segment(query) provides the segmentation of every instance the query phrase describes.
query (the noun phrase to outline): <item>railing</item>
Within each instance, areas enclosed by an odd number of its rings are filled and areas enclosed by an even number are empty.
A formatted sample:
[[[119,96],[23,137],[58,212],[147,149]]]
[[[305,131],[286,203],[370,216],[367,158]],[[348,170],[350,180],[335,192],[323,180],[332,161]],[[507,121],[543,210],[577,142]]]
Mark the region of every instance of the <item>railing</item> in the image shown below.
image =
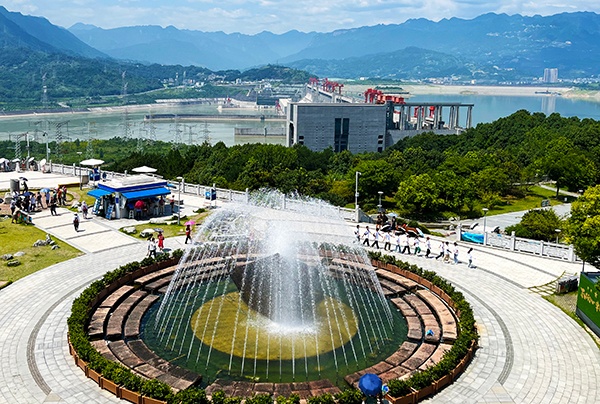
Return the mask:
[[[508,250],[518,252],[527,253],[544,257],[562,260],[566,260],[572,262],[581,262],[581,260],[575,253],[573,245],[561,244],[556,243],[515,237],[514,231],[510,236],[488,232],[484,234],[484,245]]]
[[[340,207],[333,207],[326,203],[320,203],[315,200],[311,200],[301,201],[289,199],[284,196],[275,208],[296,211],[319,211],[328,210],[333,214],[337,213],[343,219],[349,221],[356,221],[356,210]],[[249,190],[244,191],[240,191],[203,185],[181,182],[181,193],[190,195],[205,196],[208,192],[210,196],[212,188],[216,190],[216,199],[225,202],[247,203],[249,200]],[[78,177],[89,173],[90,169],[85,167],[80,167],[74,164],[72,165],[55,164],[51,163],[49,168],[51,172]],[[127,177],[128,174],[102,170],[101,175],[102,179],[110,180],[123,178]],[[171,181],[172,185],[179,189],[180,184],[175,181]],[[361,217],[366,215],[363,213]]]

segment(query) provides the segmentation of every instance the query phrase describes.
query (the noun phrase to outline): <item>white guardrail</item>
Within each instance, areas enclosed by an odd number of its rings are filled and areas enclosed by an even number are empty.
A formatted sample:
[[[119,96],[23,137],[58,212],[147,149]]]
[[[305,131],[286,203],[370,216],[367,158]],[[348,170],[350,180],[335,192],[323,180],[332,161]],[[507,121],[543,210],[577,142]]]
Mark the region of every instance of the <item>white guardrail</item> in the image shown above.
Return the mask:
[[[315,209],[332,209],[330,204],[324,203],[319,203],[315,201],[300,201],[288,199],[284,196],[281,201],[279,208],[294,211],[306,210],[306,204]],[[243,203],[249,202],[249,191],[240,191],[215,187],[217,199],[221,201]],[[70,175],[76,177],[88,175],[91,170],[85,167],[81,167],[74,165],[67,165],[51,163],[49,166],[49,170],[54,173],[59,173],[63,175]],[[182,182],[182,194],[188,194],[199,196],[203,196],[214,188],[211,186],[194,184]],[[356,221],[356,210],[340,207],[334,207],[340,217],[348,221]],[[109,180],[123,178],[128,174],[102,170],[101,173],[102,180]],[[170,181],[175,185],[180,185],[175,181]]]
[[[561,244],[555,243],[516,237],[514,232],[510,235],[497,234],[489,232],[484,234],[484,245],[522,253],[528,253],[544,257],[575,262],[581,262],[581,260],[575,253],[573,246],[569,244]]]
[[[528,253],[544,257],[575,262],[581,262],[581,260],[575,253],[572,245],[561,244],[515,237],[514,233],[510,235],[505,235],[488,232],[484,234],[484,245],[517,252]],[[288,199],[283,196],[278,208],[293,211],[305,211],[308,204],[314,210],[331,209],[331,205],[314,201],[301,201]],[[248,190],[240,191],[222,188],[215,188],[217,199],[221,201],[229,202],[246,203],[249,198]],[[86,175],[90,170],[86,168],[52,163],[49,168],[52,172],[75,176]],[[198,196],[203,196],[213,188],[213,186],[193,184],[182,182],[182,194],[190,194]],[[342,218],[347,221],[356,221],[357,214],[355,210],[341,207],[334,207]],[[101,174],[102,178],[108,180],[126,177],[128,174],[102,170]]]

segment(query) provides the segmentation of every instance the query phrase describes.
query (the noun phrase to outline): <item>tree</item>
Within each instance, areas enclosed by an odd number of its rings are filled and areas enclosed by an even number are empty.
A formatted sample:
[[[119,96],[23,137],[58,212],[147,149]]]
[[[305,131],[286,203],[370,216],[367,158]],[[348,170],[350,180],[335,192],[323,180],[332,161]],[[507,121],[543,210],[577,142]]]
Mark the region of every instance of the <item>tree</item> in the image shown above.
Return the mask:
[[[419,175],[413,175],[406,180],[401,182],[396,193],[395,197],[398,207],[402,213],[410,216],[425,217],[430,217],[439,210],[443,203],[439,196],[440,193],[437,185],[427,173]]]
[[[571,216],[567,219],[566,232],[566,241],[573,244],[576,253],[584,262],[588,262],[598,268],[600,264],[600,185],[598,185],[587,189],[582,196],[572,203],[571,210]]]
[[[514,231],[516,236],[531,239],[549,241],[553,240],[556,236],[556,229],[560,229],[563,227],[563,223],[554,210],[550,209],[538,209],[528,211],[522,218],[520,223],[506,228],[506,232],[510,233]]]

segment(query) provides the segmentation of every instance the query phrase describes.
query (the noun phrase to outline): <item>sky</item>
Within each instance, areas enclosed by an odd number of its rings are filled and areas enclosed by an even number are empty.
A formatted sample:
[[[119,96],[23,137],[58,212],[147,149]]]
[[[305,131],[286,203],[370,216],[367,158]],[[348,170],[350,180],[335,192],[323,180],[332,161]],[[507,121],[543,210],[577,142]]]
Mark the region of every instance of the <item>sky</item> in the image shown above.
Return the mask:
[[[600,12],[600,0],[556,0],[552,1],[482,0],[69,0],[4,0],[3,5],[7,10],[29,15],[45,17],[53,24],[68,28],[76,23],[90,24],[107,29],[128,26],[145,25],[174,26],[179,29],[207,31],[239,32],[246,34],[255,34],[262,31],[269,31],[279,34],[292,30],[325,32],[381,24],[398,24],[412,18],[424,18],[435,21],[453,17],[470,19],[489,12],[528,15],[550,15],[565,12],[587,11]]]

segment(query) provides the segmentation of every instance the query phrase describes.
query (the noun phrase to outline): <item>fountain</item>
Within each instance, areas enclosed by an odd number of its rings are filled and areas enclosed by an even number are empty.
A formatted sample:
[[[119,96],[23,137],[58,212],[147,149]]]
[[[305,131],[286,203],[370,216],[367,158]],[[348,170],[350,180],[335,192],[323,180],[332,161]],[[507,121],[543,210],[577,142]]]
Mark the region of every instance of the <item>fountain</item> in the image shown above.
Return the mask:
[[[195,237],[195,246],[187,251],[180,263],[162,300],[147,313],[143,322],[143,338],[148,347],[165,359],[203,375],[203,382],[209,383],[217,378],[278,382],[306,381],[327,379],[342,386],[344,376],[377,363],[394,352],[407,336],[405,319],[385,299],[375,273],[363,249],[356,245],[349,226],[339,216],[336,208],[321,201],[286,197],[274,191],[263,191],[253,196],[249,204],[230,204],[214,212],[200,228]]]

